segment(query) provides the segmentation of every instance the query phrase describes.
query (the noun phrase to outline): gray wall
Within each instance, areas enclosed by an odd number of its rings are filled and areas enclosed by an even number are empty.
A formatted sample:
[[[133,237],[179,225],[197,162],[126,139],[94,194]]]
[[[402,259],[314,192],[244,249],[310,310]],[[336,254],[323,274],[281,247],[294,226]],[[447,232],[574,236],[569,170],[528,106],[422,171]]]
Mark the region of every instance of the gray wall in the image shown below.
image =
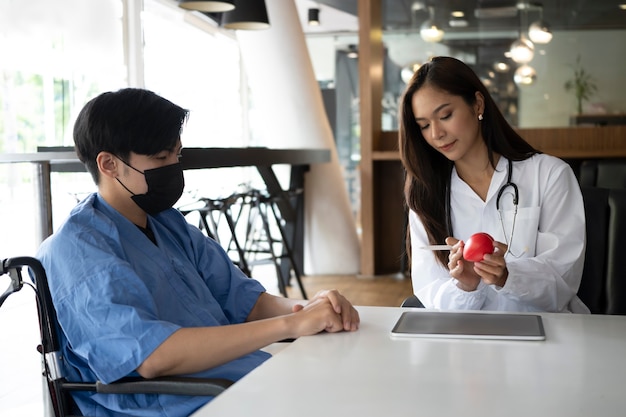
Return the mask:
[[[519,127],[561,127],[569,125],[570,116],[576,113],[576,101],[572,92],[566,92],[563,86],[566,80],[572,78],[573,72],[570,66],[575,63],[579,53],[583,67],[597,80],[598,92],[583,107],[583,113],[593,112],[592,104],[596,104],[605,108],[608,113],[626,113],[626,31],[575,31],[555,32],[553,39],[549,44],[536,47],[535,56],[531,64],[537,71],[537,82],[529,86],[519,87]],[[541,50],[545,50],[545,55],[537,52]]]

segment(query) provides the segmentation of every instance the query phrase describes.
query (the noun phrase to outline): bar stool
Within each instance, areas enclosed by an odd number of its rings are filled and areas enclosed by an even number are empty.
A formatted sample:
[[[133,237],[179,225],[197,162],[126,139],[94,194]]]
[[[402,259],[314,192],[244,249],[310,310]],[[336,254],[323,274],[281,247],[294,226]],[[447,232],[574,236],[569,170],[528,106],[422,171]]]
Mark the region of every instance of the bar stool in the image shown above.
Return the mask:
[[[269,263],[273,264],[276,271],[278,287],[281,294],[287,298],[286,286],[290,283],[292,271],[303,298],[308,299],[302,282],[300,269],[296,262],[277,205],[278,197],[272,196],[266,191],[253,188],[249,188],[224,198],[199,198],[196,202],[178,208],[185,217],[197,212],[199,216],[198,227],[222,246],[232,260],[246,275],[252,277],[253,266]],[[288,193],[288,197],[293,197],[302,192],[302,189]],[[223,219],[227,223],[227,229],[220,229],[220,223]]]
[[[244,252],[247,257],[249,265],[270,261],[274,264],[277,276],[279,291],[287,298],[286,286],[290,283],[292,271],[304,300],[308,298],[301,279],[302,274],[294,256],[284,225],[284,221],[281,216],[277,204],[279,197],[270,195],[266,190],[250,189],[245,194],[245,201],[249,206],[246,236],[244,244]],[[287,192],[287,197],[291,198],[302,192],[301,189]],[[268,254],[269,258],[258,259],[258,254]],[[280,233],[276,236],[276,229]]]
[[[198,228],[207,234],[207,236],[213,239],[223,247],[229,255],[231,259],[247,276],[251,277],[251,271],[249,267],[243,247],[240,243],[237,234],[236,226],[242,214],[241,208],[236,206],[240,205],[241,195],[236,193],[224,198],[208,198],[204,197],[200,198],[195,202],[178,208],[181,213],[186,217],[193,213],[197,213],[199,216]],[[224,244],[223,239],[224,233],[221,233],[220,225],[223,219],[226,223],[228,232],[227,244]],[[232,257],[234,251],[236,256]]]

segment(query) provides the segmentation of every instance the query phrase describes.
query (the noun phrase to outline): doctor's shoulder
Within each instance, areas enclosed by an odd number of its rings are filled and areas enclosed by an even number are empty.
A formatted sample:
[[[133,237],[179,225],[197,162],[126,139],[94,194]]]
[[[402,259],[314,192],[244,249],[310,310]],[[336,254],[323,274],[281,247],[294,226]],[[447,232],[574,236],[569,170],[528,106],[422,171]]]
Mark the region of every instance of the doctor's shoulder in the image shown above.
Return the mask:
[[[534,171],[542,178],[548,178],[555,175],[559,175],[565,171],[574,176],[574,172],[571,166],[563,160],[557,157],[551,155],[540,153],[541,154],[536,154],[526,160],[522,161],[516,162],[524,170],[528,169]]]

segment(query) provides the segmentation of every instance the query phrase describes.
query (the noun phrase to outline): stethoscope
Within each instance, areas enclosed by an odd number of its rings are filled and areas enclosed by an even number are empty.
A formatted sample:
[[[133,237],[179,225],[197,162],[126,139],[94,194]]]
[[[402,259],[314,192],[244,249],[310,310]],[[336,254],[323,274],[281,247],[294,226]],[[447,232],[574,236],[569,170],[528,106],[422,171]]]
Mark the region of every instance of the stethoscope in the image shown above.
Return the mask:
[[[500,201],[503,194],[508,187],[511,187],[513,190],[513,203],[515,210],[515,215],[517,212],[518,203],[519,197],[519,193],[517,185],[512,181],[512,162],[508,159],[508,173],[507,182],[499,189],[496,201],[496,209],[500,214]]]
[[[509,253],[517,258],[522,255],[516,255],[511,252],[511,244],[515,228],[516,218],[518,209],[519,197],[519,192],[518,187],[512,180],[512,173],[513,169],[511,160],[508,160],[508,174],[506,183],[501,186],[498,192],[496,200],[496,209],[498,213],[500,222],[505,240],[508,249],[505,255]],[[512,189],[513,202],[514,210],[513,219],[510,237],[508,239],[505,229],[501,210],[500,209],[500,201],[505,192],[508,188]],[[452,230],[450,210],[450,187],[448,184],[446,196],[446,211],[448,235],[452,237]]]
[[[517,185],[512,180],[512,161],[508,159],[508,173],[507,182],[499,189],[496,201],[496,208],[499,216],[500,222],[507,247],[507,251],[504,256],[510,253],[516,257],[520,257],[511,252],[511,245],[515,227],[519,198],[519,193]],[[507,238],[501,211],[500,208],[500,201],[502,196],[509,187],[514,191],[512,192],[513,200],[514,212],[510,238]]]

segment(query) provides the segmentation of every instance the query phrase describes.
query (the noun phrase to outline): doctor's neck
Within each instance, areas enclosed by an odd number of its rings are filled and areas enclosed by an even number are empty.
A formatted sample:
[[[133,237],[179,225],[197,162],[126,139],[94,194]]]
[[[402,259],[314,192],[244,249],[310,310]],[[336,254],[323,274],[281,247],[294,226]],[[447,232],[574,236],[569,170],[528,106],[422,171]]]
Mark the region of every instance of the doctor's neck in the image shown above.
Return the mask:
[[[471,158],[463,158],[455,161],[455,168],[460,178],[469,183],[476,181],[487,178],[490,180],[500,158],[499,154],[494,153],[494,162],[493,167],[486,152],[482,153]]]

